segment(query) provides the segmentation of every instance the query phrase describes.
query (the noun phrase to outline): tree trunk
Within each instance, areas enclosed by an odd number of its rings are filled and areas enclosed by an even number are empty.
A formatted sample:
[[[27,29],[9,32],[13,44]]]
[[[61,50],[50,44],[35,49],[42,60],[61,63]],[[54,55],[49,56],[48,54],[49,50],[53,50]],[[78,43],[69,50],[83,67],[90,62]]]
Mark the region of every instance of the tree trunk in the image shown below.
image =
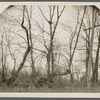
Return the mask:
[[[51,79],[50,67],[50,54],[49,53],[51,52],[48,52],[47,57],[47,68],[48,66],[47,71],[48,83],[49,81],[48,86],[50,89],[52,86],[51,85],[52,77]]]
[[[72,56],[71,56],[69,65],[69,69],[71,73],[70,74],[70,80],[72,84],[74,82],[73,71],[71,70],[72,68]]]
[[[74,47],[72,53],[70,55],[70,59],[69,70],[71,71],[71,69],[73,59],[77,45],[78,43],[79,37],[81,30],[84,18],[86,10],[86,6],[85,5],[84,11],[82,17],[81,22],[79,26],[79,29],[78,30],[76,39]],[[71,72],[70,75],[71,82],[73,82],[73,73]],[[71,52],[71,51],[70,50],[70,52]]]
[[[31,50],[30,49],[31,59],[32,64],[31,62],[32,73],[32,77],[36,77],[37,73],[36,72],[34,61],[33,56],[33,43],[32,38],[31,25],[32,12],[32,5],[30,9],[31,9],[30,14],[29,13],[27,9],[26,7],[26,9],[28,21],[29,27],[30,42]]]
[[[4,54],[3,41],[3,34],[2,37],[1,45],[2,55],[2,82],[4,85],[5,81],[5,70],[4,72],[5,68],[4,59]],[[6,58],[5,59],[6,61]]]
[[[55,68],[54,64],[54,60],[53,47],[53,39],[51,39],[51,54],[52,66],[52,73],[54,73],[54,66]]]
[[[94,67],[93,76],[94,83],[98,82],[98,69],[99,57],[99,53],[100,41],[100,34],[99,32],[98,43],[96,55],[96,58]]]
[[[32,76],[33,78],[37,75],[35,67],[33,58],[32,54],[32,50],[31,52],[31,64],[32,72]]]
[[[94,33],[94,9],[93,7],[92,14],[92,31],[91,35],[90,44],[89,52],[90,52],[89,56],[88,69],[87,83],[87,86],[89,90],[91,86],[91,81],[92,67],[92,53],[93,47]]]
[[[30,33],[30,37],[31,47],[30,54],[31,52],[31,63],[32,73],[32,77],[35,77],[37,75],[34,62],[33,55],[33,51],[32,47],[33,49],[32,38],[31,31],[28,33]],[[32,29],[30,28],[29,28],[30,30]]]
[[[47,72],[48,78],[50,74],[50,54],[47,54],[47,67],[48,67]]]
[[[88,67],[89,55],[89,51],[88,47],[89,49],[89,45],[86,40],[86,80],[85,81],[87,82],[88,77],[87,79],[88,75]],[[86,84],[87,84],[87,83],[86,82]]]
[[[6,81],[7,85],[9,85],[13,84],[14,81],[15,83],[16,78],[17,78],[19,73],[23,67],[24,64],[28,55],[30,51],[31,47],[29,46],[26,51],[23,57],[23,59],[19,66],[19,67],[16,72],[11,76],[13,77],[11,77]]]
[[[71,83],[75,82],[74,81],[73,73],[71,71],[70,75]]]

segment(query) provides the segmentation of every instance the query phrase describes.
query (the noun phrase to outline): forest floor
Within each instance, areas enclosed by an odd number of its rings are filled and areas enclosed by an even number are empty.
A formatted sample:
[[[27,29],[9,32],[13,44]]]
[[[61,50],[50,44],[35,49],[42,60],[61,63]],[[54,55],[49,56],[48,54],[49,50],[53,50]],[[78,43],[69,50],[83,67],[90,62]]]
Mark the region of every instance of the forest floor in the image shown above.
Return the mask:
[[[50,92],[54,93],[52,92],[61,92],[74,93],[87,93],[85,92],[92,93],[100,93],[100,87],[92,87],[90,90],[85,87],[84,88],[80,87],[74,87],[60,88],[55,88],[53,89],[52,87],[52,89],[44,87],[38,88],[31,88],[33,87],[29,88],[17,87],[13,88],[15,87],[0,87],[0,92],[36,92],[34,93],[39,92],[46,93],[44,92],[48,93],[47,92],[49,93]]]

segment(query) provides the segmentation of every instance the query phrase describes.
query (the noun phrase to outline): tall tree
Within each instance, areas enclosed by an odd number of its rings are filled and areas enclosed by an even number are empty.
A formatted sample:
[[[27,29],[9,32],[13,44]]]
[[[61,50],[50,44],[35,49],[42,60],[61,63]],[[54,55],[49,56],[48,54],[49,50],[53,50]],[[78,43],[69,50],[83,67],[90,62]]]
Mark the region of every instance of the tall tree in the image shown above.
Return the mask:
[[[29,30],[28,28],[29,34],[30,39],[29,37],[30,42],[31,50],[30,49],[31,57],[31,64],[32,72],[32,76],[35,77],[37,75],[34,62],[33,55],[33,47],[32,34],[32,23],[31,25],[32,19],[32,6],[30,6],[30,14],[27,8],[26,6],[26,11],[28,20],[28,24]]]
[[[89,55],[88,68],[88,73],[87,82],[87,86],[90,90],[91,85],[91,81],[92,69],[92,55],[93,47],[94,33],[94,7],[91,9],[93,9],[92,12],[92,31],[90,41]]]
[[[69,59],[68,63],[70,72],[71,72],[70,75],[71,83],[73,83],[73,78],[72,65],[73,60],[74,56],[77,46],[79,38],[81,32],[82,26],[84,19],[84,18],[86,11],[86,7],[85,5],[84,10],[82,16],[80,19],[81,19],[80,23],[79,20],[80,15],[79,17],[80,12],[78,10],[78,14],[76,24],[74,32],[68,25],[67,27],[70,31],[71,33],[69,45],[69,52],[67,52]],[[74,40],[75,38],[75,42],[73,42]],[[76,35],[76,39],[75,37]]]
[[[1,61],[2,59],[1,63],[2,61],[2,82],[4,85],[5,81],[5,64],[4,63],[6,62],[4,62],[6,59],[6,57],[4,61],[4,34],[2,34],[1,39],[2,37],[1,42],[1,49],[2,53],[1,51],[2,55]]]
[[[57,6],[56,6],[48,6],[49,10],[49,14],[50,12],[49,17],[51,19],[47,19],[44,13],[40,7],[38,6],[39,9],[46,22],[48,23],[49,27],[49,33],[47,32],[43,29],[41,30],[43,31],[49,35],[50,39],[49,47],[47,47],[45,42],[46,42],[44,39],[44,46],[46,47],[47,51],[47,56],[46,54],[47,59],[48,69],[47,71],[49,79],[51,76],[52,74],[53,76],[55,69],[55,68],[54,64],[55,66],[54,61],[54,46],[53,48],[54,44],[54,39],[56,31],[59,21],[60,18],[65,8],[65,5],[60,12],[58,4]],[[53,21],[55,13],[56,13],[56,19],[55,24]],[[50,73],[50,69],[52,69],[51,71]]]
[[[8,84],[6,85],[10,85],[13,84],[13,83],[16,79],[17,78],[20,71],[22,69],[28,55],[31,49],[29,38],[29,34],[28,29],[24,26],[25,18],[25,12],[26,6],[24,4],[23,9],[23,13],[21,22],[21,26],[24,31],[25,31],[27,40],[27,48],[22,60],[22,61],[19,66],[16,72],[8,79],[6,83]]]

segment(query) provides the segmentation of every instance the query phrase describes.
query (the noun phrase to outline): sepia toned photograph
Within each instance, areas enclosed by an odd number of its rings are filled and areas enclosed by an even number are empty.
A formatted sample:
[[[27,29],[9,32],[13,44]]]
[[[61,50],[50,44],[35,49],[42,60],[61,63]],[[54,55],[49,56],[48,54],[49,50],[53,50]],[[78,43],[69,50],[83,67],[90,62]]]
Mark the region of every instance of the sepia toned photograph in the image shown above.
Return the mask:
[[[0,93],[20,93],[21,92],[30,93],[45,93],[100,93],[100,35],[100,5],[87,5],[83,3],[83,5],[79,4],[72,5],[64,4],[50,4],[48,3],[44,5],[40,3],[38,4],[28,4],[22,5],[16,4],[12,5],[8,4],[4,5],[3,6],[1,2],[0,15]]]

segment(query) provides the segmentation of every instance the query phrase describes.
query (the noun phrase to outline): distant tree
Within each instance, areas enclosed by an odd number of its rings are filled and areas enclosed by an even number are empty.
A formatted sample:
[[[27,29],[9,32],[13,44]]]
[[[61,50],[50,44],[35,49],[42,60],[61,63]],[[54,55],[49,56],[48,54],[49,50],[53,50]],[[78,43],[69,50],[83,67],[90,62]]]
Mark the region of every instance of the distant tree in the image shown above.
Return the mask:
[[[85,5],[82,17],[80,19],[80,12],[78,9],[77,22],[76,20],[76,25],[74,30],[72,29],[68,26],[63,25],[71,32],[69,33],[71,33],[69,45],[69,52],[67,51],[68,58],[69,60],[68,61],[69,69],[71,73],[70,74],[71,83],[73,83],[73,78],[72,65],[73,59],[77,46],[80,34],[82,29],[82,25],[84,20],[84,18],[86,11],[86,7]],[[80,21],[78,20],[81,19]],[[76,37],[76,38],[75,39],[75,37]],[[75,41],[75,42],[74,43],[74,41]]]

